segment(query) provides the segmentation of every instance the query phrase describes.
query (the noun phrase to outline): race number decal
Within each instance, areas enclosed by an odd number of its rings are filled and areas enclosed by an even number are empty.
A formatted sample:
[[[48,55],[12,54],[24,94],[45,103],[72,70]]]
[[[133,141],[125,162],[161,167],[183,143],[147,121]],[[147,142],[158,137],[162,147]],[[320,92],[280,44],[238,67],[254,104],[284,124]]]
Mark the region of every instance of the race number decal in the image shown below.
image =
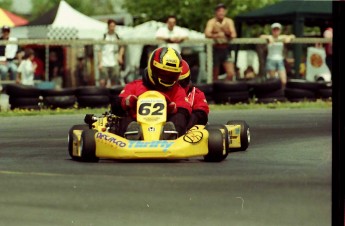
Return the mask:
[[[145,103],[140,104],[139,109],[138,111],[139,115],[146,116],[152,114],[150,115],[156,116],[163,115],[164,105],[163,103],[149,103],[143,102]]]

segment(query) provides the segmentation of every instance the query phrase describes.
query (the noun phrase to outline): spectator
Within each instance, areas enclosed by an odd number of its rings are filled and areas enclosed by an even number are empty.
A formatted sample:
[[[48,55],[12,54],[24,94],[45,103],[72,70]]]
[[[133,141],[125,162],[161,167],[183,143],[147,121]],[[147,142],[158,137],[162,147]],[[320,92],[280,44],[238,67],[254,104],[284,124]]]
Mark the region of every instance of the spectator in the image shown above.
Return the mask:
[[[32,62],[36,64],[37,66],[34,72],[34,79],[37,80],[45,80],[45,75],[44,64],[42,60],[38,57],[35,54],[34,57],[32,61]]]
[[[14,44],[9,44],[5,45],[0,45],[0,71],[1,79],[6,80],[9,73],[9,79],[14,81],[17,73],[17,63],[16,65],[15,60],[17,53],[18,49],[18,45]],[[16,41],[17,39],[18,38],[12,37],[10,37],[10,27],[6,26],[2,26],[2,34],[0,38],[0,40]]]
[[[326,63],[330,71],[332,72],[332,43],[328,43],[323,47],[325,48],[326,56]],[[323,36],[325,38],[333,38],[333,29],[330,27],[329,27],[324,31]]]
[[[175,26],[177,22],[177,20],[175,16],[171,15],[167,17],[166,22],[166,26],[159,28],[156,33],[156,39],[165,41],[166,43],[159,46],[160,47],[169,47],[173,48],[179,52],[181,54],[181,50],[180,43],[187,39],[188,39],[188,34],[181,28]]]
[[[51,51],[50,53],[49,51],[49,80],[55,83],[55,88],[61,88],[63,84],[62,71],[62,65],[60,59],[59,59],[57,54],[55,51]]]
[[[88,84],[88,77],[86,67],[85,61],[83,57],[78,57],[77,62],[75,73],[76,73],[77,82],[77,86],[87,86]]]
[[[273,23],[271,26],[271,35],[261,35],[260,38],[268,39],[267,40],[268,44],[267,48],[268,50],[266,62],[266,70],[270,78],[275,78],[277,73],[281,81],[283,89],[285,86],[287,81],[286,68],[285,70],[284,59],[284,44],[289,43],[296,36],[292,35],[281,35],[282,25],[279,23]]]
[[[18,72],[16,82],[20,84],[32,86],[34,85],[34,72],[37,66],[33,61],[35,55],[33,49],[29,48],[25,50],[24,56],[18,68]]]
[[[223,4],[218,4],[215,8],[215,17],[208,20],[204,33],[207,38],[211,38],[214,40],[213,51],[213,80],[217,80],[218,78],[220,67],[222,65],[227,75],[227,80],[232,81],[235,75],[234,60],[231,56],[231,51],[229,43],[230,40],[237,37],[237,35],[233,20],[225,16],[227,12],[226,6]]]
[[[245,80],[247,80],[254,79],[256,76],[253,66],[249,65],[244,72],[244,76]]]
[[[124,46],[119,46],[116,44],[104,44],[98,54],[99,63],[98,67],[100,71],[100,76],[99,85],[106,88],[109,78],[112,86],[116,84],[121,84],[120,79],[120,75],[121,67],[124,63],[124,56],[125,50]],[[120,39],[117,33],[115,32],[116,24],[115,20],[109,19],[108,22],[108,32],[103,35],[103,39],[107,41],[116,41]]]

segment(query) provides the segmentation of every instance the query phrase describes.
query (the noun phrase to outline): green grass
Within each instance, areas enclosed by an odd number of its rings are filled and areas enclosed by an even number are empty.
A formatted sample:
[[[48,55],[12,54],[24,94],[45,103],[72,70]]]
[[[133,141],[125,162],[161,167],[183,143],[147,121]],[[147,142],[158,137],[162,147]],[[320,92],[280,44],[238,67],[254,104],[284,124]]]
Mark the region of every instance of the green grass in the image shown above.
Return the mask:
[[[265,104],[252,103],[246,104],[232,104],[220,105],[210,104],[210,110],[241,110],[264,109],[295,109],[318,108],[332,108],[332,100],[318,100],[313,102],[307,101],[293,103],[291,102],[281,102]],[[109,110],[109,108],[94,108],[96,109],[87,108],[81,109],[75,108],[71,109],[54,109],[28,110],[18,109],[7,111],[0,111],[0,117],[23,116],[49,115],[60,115],[83,114],[101,114]]]

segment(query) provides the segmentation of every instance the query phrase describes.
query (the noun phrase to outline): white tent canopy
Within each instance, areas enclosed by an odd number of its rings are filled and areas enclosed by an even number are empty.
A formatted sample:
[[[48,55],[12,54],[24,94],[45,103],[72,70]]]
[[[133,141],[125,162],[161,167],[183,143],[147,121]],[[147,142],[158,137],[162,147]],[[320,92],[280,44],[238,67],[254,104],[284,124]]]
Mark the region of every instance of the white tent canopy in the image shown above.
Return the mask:
[[[61,0],[58,7],[54,20],[51,24],[44,24],[33,26],[28,25],[28,26],[17,27],[13,29],[13,36],[20,38],[38,38],[61,39],[101,39],[107,28],[107,24],[87,16],[76,10],[63,0]],[[119,26],[118,30],[119,34],[129,32],[127,31],[132,29],[128,27]]]

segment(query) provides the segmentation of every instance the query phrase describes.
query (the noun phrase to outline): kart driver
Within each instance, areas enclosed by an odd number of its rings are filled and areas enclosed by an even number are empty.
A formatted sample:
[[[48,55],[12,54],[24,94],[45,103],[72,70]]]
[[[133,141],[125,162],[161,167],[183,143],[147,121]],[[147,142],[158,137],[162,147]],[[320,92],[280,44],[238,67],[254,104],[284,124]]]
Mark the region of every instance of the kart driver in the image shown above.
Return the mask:
[[[195,125],[206,125],[208,121],[209,107],[205,96],[203,92],[197,88],[193,86],[192,86],[191,82],[190,69],[188,63],[184,60],[182,60],[182,71],[180,76],[179,77],[179,84],[184,88],[188,98],[190,104],[192,109],[192,112],[187,125],[187,131]]]
[[[185,90],[179,85],[178,81],[182,68],[182,59],[179,53],[175,49],[168,47],[161,47],[154,50],[150,56],[147,67],[144,72],[142,79],[136,80],[127,84],[121,92],[118,98],[112,103],[111,110],[115,114],[122,110],[126,112],[127,116],[121,119],[118,132],[120,136],[124,136],[124,132],[140,131],[140,125],[135,121],[136,117],[136,108],[138,96],[149,90],[156,90],[163,94],[167,100],[167,122],[168,130],[173,130],[178,132],[178,136],[180,136],[186,132],[187,121],[191,113],[191,106],[187,100]],[[140,139],[140,133],[139,135],[126,137],[135,140]],[[162,137],[162,139],[171,139]]]

